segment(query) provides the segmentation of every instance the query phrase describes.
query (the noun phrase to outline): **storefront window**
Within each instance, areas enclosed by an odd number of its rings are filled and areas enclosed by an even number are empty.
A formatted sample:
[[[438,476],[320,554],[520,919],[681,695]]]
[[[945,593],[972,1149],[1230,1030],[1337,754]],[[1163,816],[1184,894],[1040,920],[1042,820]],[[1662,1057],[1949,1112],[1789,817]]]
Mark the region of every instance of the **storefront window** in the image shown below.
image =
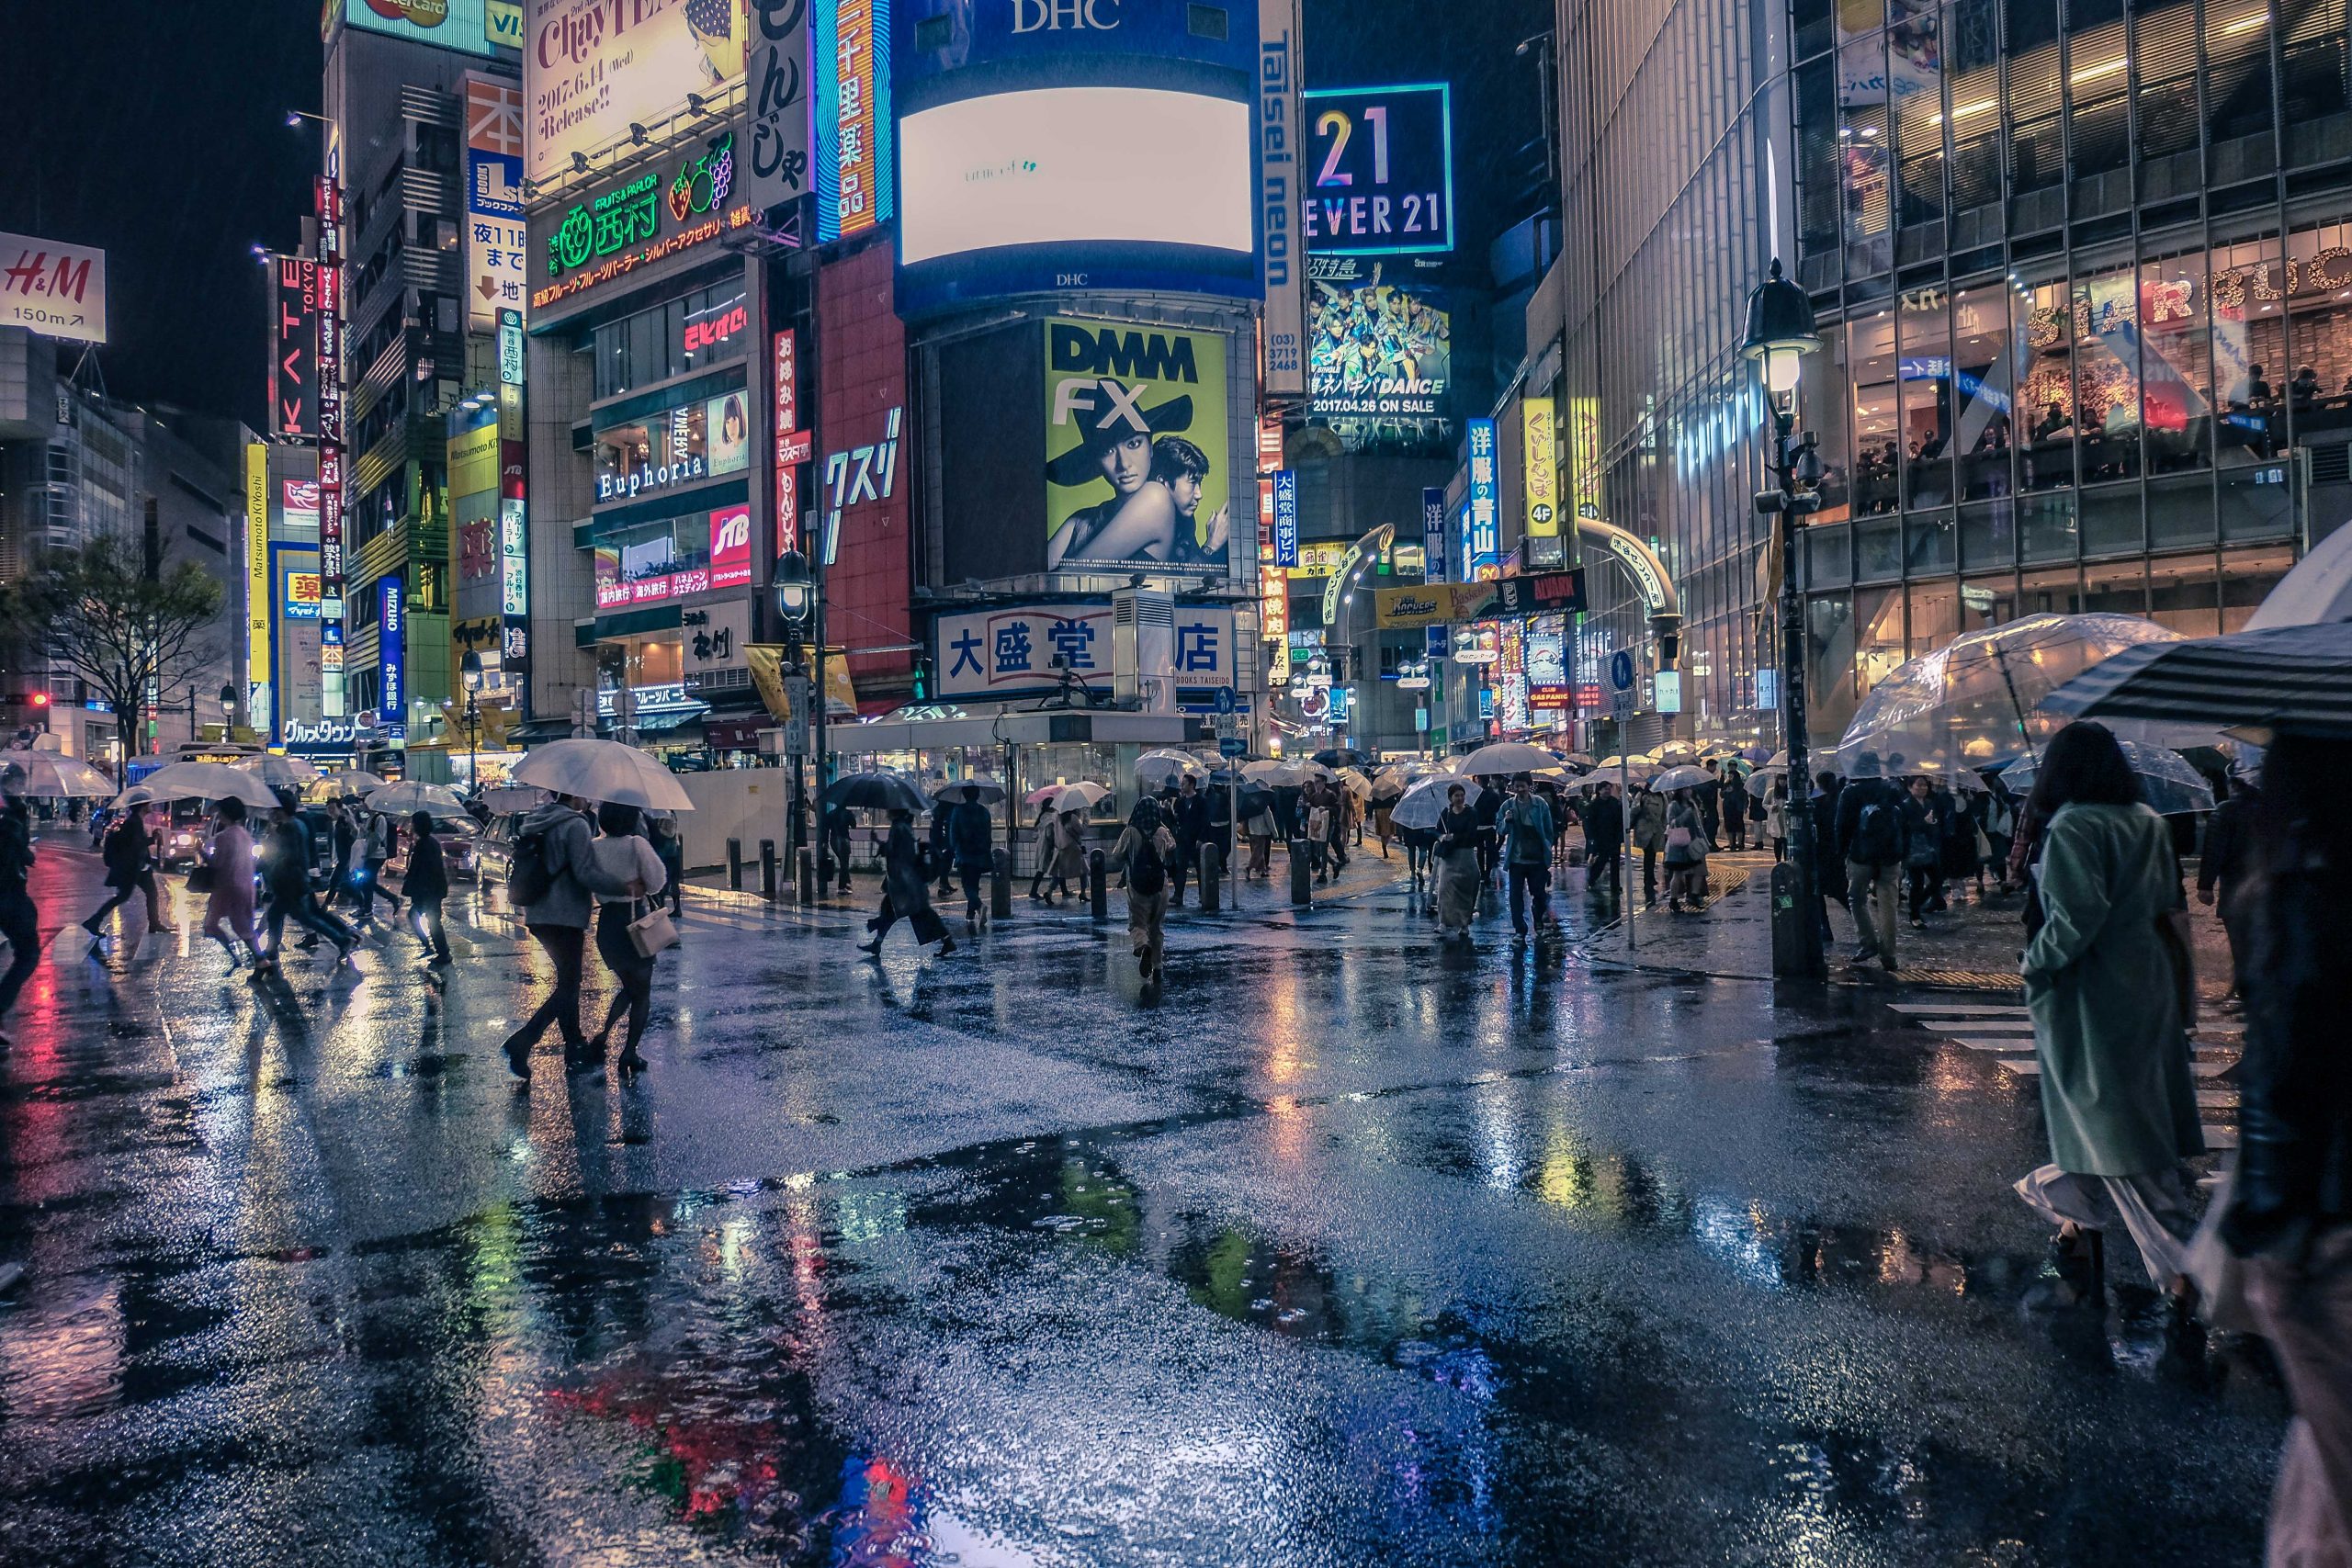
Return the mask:
[[[2006,501],[1960,507],[1960,544],[1962,565],[1975,571],[1989,566],[2009,567],[2016,559],[2016,509],[2012,502]]]
[[[1843,171],[1843,228],[1849,276],[1883,273],[1891,265],[1891,191],[1886,59],[1882,37],[1874,35],[1842,48],[1838,54],[1839,135]]]
[[[654,415],[596,431],[594,441],[597,505],[619,504],[673,489],[746,471],[749,465],[750,441],[747,395],[739,389],[710,399],[696,399]]]
[[[2241,629],[2256,609],[2293,565],[2293,552],[2287,547],[2225,551],[2222,558],[2221,587],[2222,629],[2225,635]]]
[[[2108,613],[2141,616],[2146,615],[2147,598],[2143,561],[2136,560],[2086,568],[2084,609],[2086,613]]]
[[[1859,515],[1891,513],[1896,509],[1900,471],[1899,416],[1894,317],[1883,309],[1877,315],[1849,324],[1848,360],[1851,380],[1856,448],[1853,468],[1853,508]]]
[[[2021,582],[2018,602],[2018,615],[2023,615],[2045,614],[2080,614],[2081,601],[2079,579],[2075,568],[2068,568],[2025,573]]]
[[[1849,530],[1844,526],[1823,527],[1817,525],[1807,529],[1804,536],[1807,557],[1807,586],[1814,588],[1842,588],[1849,582],[1851,575]]]
[[[2210,547],[2215,536],[2215,506],[2212,483],[2208,476],[2195,475],[2181,479],[2152,480],[2148,490],[2148,525],[2151,547],[2158,550],[2202,545]]]
[[[1843,521],[1851,514],[1853,469],[1851,456],[1849,400],[1852,389],[1847,364],[1847,334],[1831,325],[1823,332],[1824,347],[1816,364],[1808,364],[1798,389],[1800,428],[1815,434],[1823,475],[1818,488],[1822,503],[1812,518],[1815,525]]]
[[[2217,516],[2223,543],[2291,537],[2294,527],[2290,481],[2292,468],[2284,458],[2274,462],[2231,468],[2219,475]]]
[[[2073,313],[2065,284],[2055,282],[2020,284],[2013,297],[2011,325],[2023,373],[2017,400],[2019,419],[2023,422],[2023,488],[2032,491],[2051,490],[2074,484],[2075,389],[2073,371]]]
[[[1807,691],[1810,728],[1815,734],[1840,734],[1856,707],[1856,663],[1850,604],[1843,592],[1809,598],[1807,605]]]
[[[2221,627],[2214,558],[2210,550],[2191,555],[2155,558],[2150,561],[2150,617],[2160,625],[2187,637],[2202,637],[2217,635]]]
[[[1908,515],[1905,520],[1906,575],[1912,578],[1951,571],[1957,564],[1955,523],[1952,513],[1949,510]]]
[[[1962,635],[2004,624],[2017,617],[2017,602],[2013,577],[2006,573],[1998,576],[1980,578],[1961,583],[1959,593],[1959,623]]]
[[[2290,339],[2295,368],[2285,389],[2296,443],[2305,446],[2352,440],[2352,224],[2339,223],[2297,229],[2287,235],[2285,280]]]
[[[752,342],[747,291],[739,277],[698,288],[631,315],[599,325],[594,331],[595,399],[601,400],[747,355]]]
[[[1875,684],[1906,660],[1904,632],[1904,593],[1900,588],[1883,590],[1860,590],[1855,595],[1855,615],[1858,680],[1858,696],[1866,696]]]
[[[2083,553],[2087,558],[2142,553],[2144,545],[2141,521],[2142,491],[2136,483],[2083,490],[2078,502]]]
[[[1935,224],[1944,218],[1943,59],[1936,0],[1897,0],[1894,17],[1888,28],[1888,93],[1894,113],[1898,142],[1901,220],[1904,225]]]
[[[2202,468],[2210,461],[2214,396],[2207,324],[2210,285],[2202,249],[2147,259],[2140,270],[2140,317],[2143,416],[2149,471],[2159,474]]]
[[[1855,527],[1856,554],[1855,581],[1861,582],[1880,582],[1899,581],[1902,575],[1902,547],[1899,520],[1893,518],[1858,523]]]
[[[1898,389],[1906,506],[1922,507],[1948,504],[1951,499],[1952,354],[1945,292],[1938,286],[1907,292],[1900,298],[1898,311]]]
[[[2010,293],[2005,286],[1990,285],[1957,292],[1952,315],[1952,389],[1959,403],[1952,443],[1959,456],[1961,488],[1966,500],[2004,497],[2011,492],[2016,367],[2010,354]]]
[[[2025,499],[2018,505],[2021,558],[2028,562],[2075,558],[2078,535],[2075,496],[2069,493]]]
[[[1946,581],[1933,584],[1915,584],[1909,591],[1909,646],[1912,658],[1940,649],[1952,641],[1959,632],[1959,584]]]
[[[2267,462],[2278,454],[2285,434],[2279,387],[2286,379],[2283,269],[2278,239],[2274,235],[2215,246],[2211,257],[2211,331],[2212,380],[2222,410],[2216,429],[2216,462],[2224,468]]]
[[[2076,280],[2073,292],[2077,392],[2076,408],[2082,483],[2134,477],[2139,471],[2140,403],[2136,285],[2132,266],[2109,266]]]

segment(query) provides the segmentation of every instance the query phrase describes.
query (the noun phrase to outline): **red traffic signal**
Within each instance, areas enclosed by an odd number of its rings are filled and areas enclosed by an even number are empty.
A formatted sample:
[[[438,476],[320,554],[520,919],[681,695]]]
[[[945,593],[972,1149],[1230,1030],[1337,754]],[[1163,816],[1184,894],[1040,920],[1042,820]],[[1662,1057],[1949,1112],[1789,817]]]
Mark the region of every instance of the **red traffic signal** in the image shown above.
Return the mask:
[[[45,692],[37,692],[30,694],[30,703],[33,707],[45,707],[49,705],[51,701],[51,694]]]

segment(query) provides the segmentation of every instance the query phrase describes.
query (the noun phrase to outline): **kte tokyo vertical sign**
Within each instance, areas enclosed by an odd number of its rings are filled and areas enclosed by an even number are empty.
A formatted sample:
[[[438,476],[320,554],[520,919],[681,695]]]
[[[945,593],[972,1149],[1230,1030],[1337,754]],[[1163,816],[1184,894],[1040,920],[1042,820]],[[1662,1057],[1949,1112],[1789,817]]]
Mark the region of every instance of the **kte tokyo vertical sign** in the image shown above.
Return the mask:
[[[334,179],[322,175],[315,183],[314,192],[319,237],[317,355],[322,620],[331,624],[344,620],[344,578],[345,429],[341,392],[342,192]],[[323,693],[327,716],[339,716],[344,709],[341,682],[330,679]]]
[[[279,255],[270,258],[274,273],[274,304],[270,380],[272,433],[309,439],[319,435],[319,340],[320,266],[316,259]]]
[[[246,447],[244,570],[246,614],[247,721],[250,728],[265,734],[271,728],[270,704],[272,610],[269,583],[269,446],[255,442]]]

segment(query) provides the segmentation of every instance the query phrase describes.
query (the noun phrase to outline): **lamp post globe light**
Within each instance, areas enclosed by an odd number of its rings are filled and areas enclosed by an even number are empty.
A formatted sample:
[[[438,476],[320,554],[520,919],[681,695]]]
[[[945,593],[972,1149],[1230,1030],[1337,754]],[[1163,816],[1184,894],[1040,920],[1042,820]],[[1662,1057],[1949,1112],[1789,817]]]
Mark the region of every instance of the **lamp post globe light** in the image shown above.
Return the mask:
[[[479,694],[484,683],[483,663],[478,650],[469,649],[463,654],[460,663],[461,682],[466,693],[465,718],[469,742],[468,793],[478,794],[480,789],[478,767]]]
[[[1770,408],[1774,435],[1767,469],[1776,485],[1756,494],[1757,512],[1775,522],[1780,564],[1781,726],[1789,767],[1788,864],[1774,871],[1773,970],[1777,976],[1815,978],[1826,976],[1820,898],[1823,874],[1812,829],[1804,649],[1804,606],[1797,581],[1797,546],[1803,521],[1820,502],[1811,485],[1819,476],[1816,443],[1809,431],[1792,449],[1797,392],[1806,356],[1821,347],[1809,297],[1785,276],[1776,257],[1766,278],[1749,296],[1741,355],[1755,364]]]
[[[807,556],[796,547],[784,552],[775,562],[772,579],[776,609],[786,626],[785,674],[788,689],[797,694],[806,690],[803,632],[815,606],[816,590]],[[791,758],[790,818],[786,835],[787,852],[796,866],[808,840],[807,792],[800,752],[795,751]],[[822,838],[820,834],[816,884],[820,893],[829,881],[831,867],[825,863]]]

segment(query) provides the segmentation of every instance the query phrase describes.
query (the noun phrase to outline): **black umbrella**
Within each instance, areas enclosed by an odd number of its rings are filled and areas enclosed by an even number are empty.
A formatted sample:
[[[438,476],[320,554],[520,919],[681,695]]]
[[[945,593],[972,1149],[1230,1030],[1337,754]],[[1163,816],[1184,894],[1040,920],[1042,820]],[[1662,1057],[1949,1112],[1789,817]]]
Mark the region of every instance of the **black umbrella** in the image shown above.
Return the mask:
[[[890,773],[874,772],[846,774],[835,780],[824,792],[823,800],[828,807],[843,807],[854,809],[880,810],[904,810],[919,815],[929,813],[933,806],[917,786],[902,775]]]
[[[1335,748],[1323,750],[1314,754],[1311,761],[1327,768],[1363,767],[1370,761],[1366,754],[1354,748]]]
[[[2186,724],[2255,727],[2333,739],[2352,735],[2352,622],[2271,628],[2190,641],[2139,644],[2098,661],[2042,700],[2044,710],[2082,717],[2136,717]]]

